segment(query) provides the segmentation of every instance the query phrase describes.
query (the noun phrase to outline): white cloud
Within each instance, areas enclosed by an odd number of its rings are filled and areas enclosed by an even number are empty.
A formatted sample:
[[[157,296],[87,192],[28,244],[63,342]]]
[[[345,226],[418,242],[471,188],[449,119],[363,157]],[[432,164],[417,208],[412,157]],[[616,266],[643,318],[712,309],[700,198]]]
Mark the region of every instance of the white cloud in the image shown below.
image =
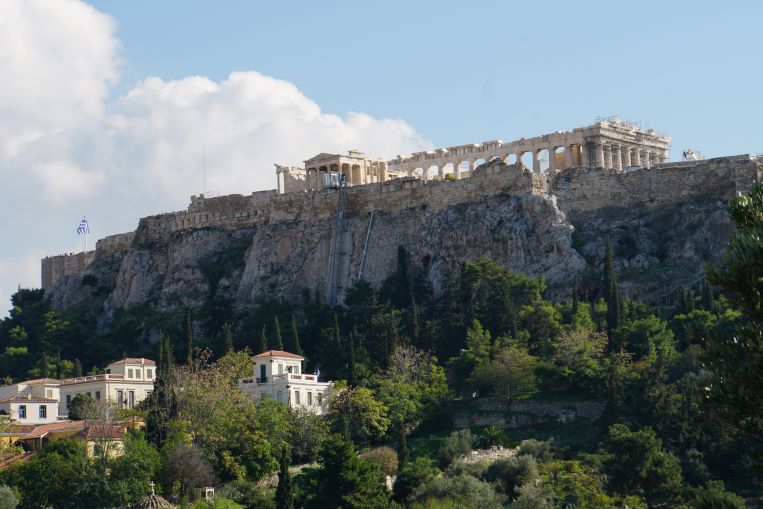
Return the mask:
[[[202,146],[207,166],[207,189],[217,193],[243,193],[276,187],[273,162],[296,165],[319,152],[359,148],[374,156],[388,157],[432,146],[409,125],[400,119],[379,119],[358,111],[342,116],[325,113],[293,84],[254,72],[233,72],[220,83],[199,75],[173,81],[148,76],[117,99],[108,99],[109,85],[118,78],[119,59],[114,20],[75,0],[0,1],[0,134],[0,214],[15,218],[6,237],[15,239],[0,249],[0,266],[10,266],[31,251],[53,253],[74,249],[78,243],[72,232],[81,215],[88,215],[96,238],[136,227],[139,216],[184,208],[190,195],[202,190]],[[20,284],[37,286],[38,282],[20,278],[11,270],[0,271],[0,287],[7,296]]]

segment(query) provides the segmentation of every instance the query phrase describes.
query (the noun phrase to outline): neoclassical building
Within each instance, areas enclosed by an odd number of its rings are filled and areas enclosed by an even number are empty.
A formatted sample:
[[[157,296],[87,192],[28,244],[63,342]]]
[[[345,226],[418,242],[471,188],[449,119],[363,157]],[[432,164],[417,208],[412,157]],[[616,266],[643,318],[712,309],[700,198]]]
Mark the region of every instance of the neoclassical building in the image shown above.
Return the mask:
[[[416,152],[407,156],[399,155],[393,160],[371,159],[358,150],[350,150],[347,155],[322,153],[304,162],[304,169],[276,165],[278,194],[302,191],[317,191],[329,187],[336,187],[342,177],[347,185],[360,185],[385,181],[406,176],[439,180],[450,174],[456,179],[467,178],[478,165],[498,158],[509,164],[521,162],[537,174],[543,170],[553,172],[575,167],[594,167],[618,171],[627,171],[638,168],[648,168],[668,161],[671,138],[652,129],[644,130],[634,124],[614,119],[597,121],[592,125],[508,142],[493,140],[475,144],[460,145],[429,151]]]
[[[276,350],[270,350],[253,356],[253,376],[249,378],[243,378],[239,380],[239,389],[257,401],[264,397],[269,397],[292,408],[300,407],[317,414],[323,413],[328,396],[328,392],[332,386],[331,382],[320,382],[317,374],[303,373],[302,364],[305,357],[288,352]]]

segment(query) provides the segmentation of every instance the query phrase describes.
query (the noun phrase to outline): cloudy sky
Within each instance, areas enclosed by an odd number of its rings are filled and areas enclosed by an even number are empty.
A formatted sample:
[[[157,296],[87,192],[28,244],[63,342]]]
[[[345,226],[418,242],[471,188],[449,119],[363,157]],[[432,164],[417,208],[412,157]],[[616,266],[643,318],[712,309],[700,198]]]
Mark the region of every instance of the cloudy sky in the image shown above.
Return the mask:
[[[186,208],[189,196],[202,190],[202,149],[205,153],[208,191],[224,194],[274,188],[273,162],[297,164],[316,153],[357,148],[384,158],[416,150],[499,138],[509,140],[589,124],[597,116],[617,115],[672,134],[674,159],[684,148],[695,148],[710,156],[763,151],[759,121],[763,118],[760,20],[763,16],[763,2],[644,1],[621,6],[608,2],[437,2],[386,1],[364,6],[358,2],[236,2],[156,1],[0,0],[0,207],[4,234],[0,246],[0,316],[9,307],[8,298],[18,287],[39,287],[39,257],[84,248],[74,231],[83,214],[91,221],[91,245],[100,237],[133,229],[141,216]]]

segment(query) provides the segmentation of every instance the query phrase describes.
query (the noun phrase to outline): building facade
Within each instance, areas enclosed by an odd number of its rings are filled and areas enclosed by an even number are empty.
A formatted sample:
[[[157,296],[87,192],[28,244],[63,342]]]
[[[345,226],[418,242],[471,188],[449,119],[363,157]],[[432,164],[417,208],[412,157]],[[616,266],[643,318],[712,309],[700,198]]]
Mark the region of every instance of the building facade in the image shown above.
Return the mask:
[[[266,396],[291,408],[302,408],[317,414],[323,413],[331,386],[331,382],[320,382],[317,374],[303,374],[302,365],[305,357],[284,351],[272,350],[253,356],[253,377],[240,379],[239,384],[240,390],[257,401]]]
[[[133,408],[148,397],[153,392],[156,365],[153,360],[142,358],[125,358],[108,365],[104,374],[79,377],[62,380],[60,384],[60,396],[59,415],[66,416],[72,400],[77,394],[88,394],[97,401],[103,400],[113,402],[120,408],[126,409]]]
[[[8,416],[14,422],[20,424],[43,424],[56,422],[59,412],[59,380],[48,378],[43,378],[0,387],[0,412]]]

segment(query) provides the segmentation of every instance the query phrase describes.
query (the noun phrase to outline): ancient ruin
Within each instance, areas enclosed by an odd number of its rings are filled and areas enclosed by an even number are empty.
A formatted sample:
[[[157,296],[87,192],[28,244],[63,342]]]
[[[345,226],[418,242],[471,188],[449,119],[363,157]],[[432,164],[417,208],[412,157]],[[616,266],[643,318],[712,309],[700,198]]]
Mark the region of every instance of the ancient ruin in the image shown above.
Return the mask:
[[[653,129],[643,130],[635,124],[614,119],[599,121],[592,125],[509,142],[494,140],[476,144],[462,145],[414,153],[409,156],[399,155],[393,160],[371,159],[359,150],[350,150],[347,155],[321,153],[304,162],[305,168],[290,167],[276,164],[278,194],[302,191],[313,191],[340,185],[340,181],[350,186],[381,182],[404,176],[440,180],[450,173],[454,179],[468,178],[478,165],[496,159],[512,164],[523,162],[535,173],[559,171],[574,167],[592,167],[623,171],[634,168],[648,168],[668,161],[671,137],[659,134]]]

